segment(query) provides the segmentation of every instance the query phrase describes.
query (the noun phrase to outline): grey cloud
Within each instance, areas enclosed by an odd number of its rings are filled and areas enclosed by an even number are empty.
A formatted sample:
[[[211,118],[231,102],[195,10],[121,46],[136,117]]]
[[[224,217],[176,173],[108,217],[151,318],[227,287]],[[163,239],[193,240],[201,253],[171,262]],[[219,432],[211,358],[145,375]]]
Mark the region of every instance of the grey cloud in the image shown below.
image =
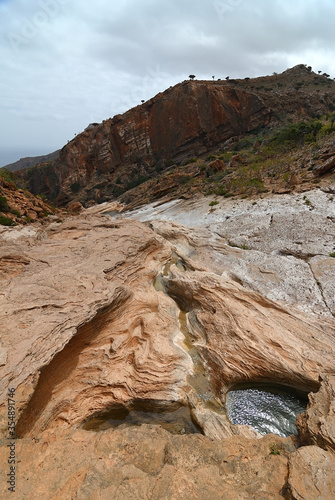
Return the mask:
[[[307,63],[335,76],[334,38],[333,21],[335,17],[335,0],[208,0],[121,0],[114,2],[107,0],[84,1],[79,0],[9,0],[0,2],[0,55],[2,63],[0,90],[3,100],[0,109],[5,124],[1,133],[4,143],[15,147],[46,144],[53,150],[61,146],[74,134],[81,131],[89,121],[99,121],[130,107],[194,73],[198,78],[258,76],[284,70],[292,64]],[[28,36],[15,48],[8,34],[24,37],[25,32]]]

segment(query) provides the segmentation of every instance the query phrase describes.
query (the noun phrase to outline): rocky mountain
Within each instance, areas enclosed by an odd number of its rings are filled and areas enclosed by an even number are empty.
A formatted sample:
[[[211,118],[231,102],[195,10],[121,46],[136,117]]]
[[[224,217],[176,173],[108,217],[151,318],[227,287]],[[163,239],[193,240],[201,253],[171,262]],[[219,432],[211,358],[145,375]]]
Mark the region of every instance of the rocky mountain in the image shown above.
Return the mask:
[[[280,74],[253,79],[218,81],[186,81],[166,90],[143,104],[99,124],[92,124],[61,150],[58,159],[20,172],[21,177],[26,180],[28,189],[35,194],[42,194],[61,206],[74,200],[82,202],[85,206],[115,198],[147,180],[157,178],[161,172],[172,166],[175,168],[196,157],[204,158],[220,148],[224,152],[231,144],[252,133],[256,143],[258,133],[264,140],[264,134],[281,126],[300,121],[314,119],[335,109],[335,82],[325,75],[315,74],[310,67],[299,65]]]
[[[6,226],[25,225],[34,222],[43,220],[50,215],[54,215],[60,211],[48,203],[40,196],[35,196],[27,190],[22,189],[22,185],[16,183],[18,180],[14,174],[1,168],[0,171],[0,226]]]
[[[7,165],[3,165],[5,166],[1,167],[9,170],[13,172],[37,165],[38,164],[56,159],[58,157],[59,151],[60,150],[58,150],[54,152],[46,155],[42,155],[33,157],[26,157],[22,158],[15,162]]]

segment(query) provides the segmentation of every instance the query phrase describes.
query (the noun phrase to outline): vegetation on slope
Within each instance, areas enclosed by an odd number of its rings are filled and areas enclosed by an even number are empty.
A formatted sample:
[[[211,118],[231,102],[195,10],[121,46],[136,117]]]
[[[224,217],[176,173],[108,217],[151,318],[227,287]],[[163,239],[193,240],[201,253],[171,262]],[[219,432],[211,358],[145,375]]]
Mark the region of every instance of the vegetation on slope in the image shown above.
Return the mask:
[[[269,191],[278,192],[283,192],[301,184],[319,184],[322,180],[313,174],[313,170],[324,152],[328,150],[335,142],[334,113],[322,116],[317,120],[303,121],[291,124],[278,130],[272,131],[266,129],[258,130],[240,139],[236,138],[230,141],[221,149],[215,150],[203,157],[192,158],[181,166],[173,165],[155,178],[120,196],[120,201],[133,206],[141,203],[155,201],[163,196],[188,198],[198,193],[228,197],[236,195],[245,196],[252,196]]]

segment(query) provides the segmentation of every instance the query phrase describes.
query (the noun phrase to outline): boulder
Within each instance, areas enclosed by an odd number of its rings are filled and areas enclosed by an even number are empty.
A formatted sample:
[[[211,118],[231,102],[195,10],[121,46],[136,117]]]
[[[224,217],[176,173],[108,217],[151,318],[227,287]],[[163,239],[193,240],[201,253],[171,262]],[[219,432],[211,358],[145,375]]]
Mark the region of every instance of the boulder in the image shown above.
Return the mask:
[[[210,162],[208,166],[215,172],[223,171],[225,167],[225,165],[224,161],[220,159],[213,160],[215,161]]]
[[[323,163],[313,168],[313,174],[316,176],[320,176],[325,174],[329,172],[334,169],[335,165],[335,156],[333,156]]]
[[[67,207],[67,210],[71,212],[79,212],[83,209],[83,205],[78,201],[74,201],[74,202],[69,203]]]
[[[28,208],[25,212],[26,217],[30,217],[28,218],[33,222],[34,222],[38,219],[38,215],[35,210],[29,209]]]

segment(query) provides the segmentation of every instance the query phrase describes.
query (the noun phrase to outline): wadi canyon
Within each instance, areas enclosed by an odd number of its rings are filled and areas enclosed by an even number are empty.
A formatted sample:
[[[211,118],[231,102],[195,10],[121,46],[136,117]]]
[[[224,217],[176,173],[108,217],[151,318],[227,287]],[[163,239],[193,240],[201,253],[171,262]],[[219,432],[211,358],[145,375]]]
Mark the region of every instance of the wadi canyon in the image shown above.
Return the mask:
[[[331,132],[319,146],[320,153],[288,176],[269,176],[261,189],[254,193],[255,181],[244,191],[203,193],[197,184],[180,183],[182,194],[153,179],[103,203],[84,207],[97,174],[116,176],[134,160],[120,159],[120,169],[98,174],[99,162],[92,161],[86,169],[87,156],[78,147],[89,141],[90,130],[66,147],[54,163],[23,173],[41,192],[55,186],[60,208],[51,210],[46,200],[30,196],[30,201],[47,213],[29,222],[11,227],[0,226],[0,336],[1,401],[0,410],[1,497],[8,498],[9,444],[15,442],[15,498],[154,500],[271,499],[328,500],[335,497],[335,227],[334,144]],[[288,433],[261,432],[244,421],[234,424],[228,410],[230,394],[243,388],[287,393],[305,403]],[[167,156],[202,154],[206,135],[191,130],[192,139],[167,152]],[[197,97],[202,117],[207,115],[221,142],[229,141],[229,135],[205,110],[209,100]],[[217,173],[211,157],[202,171],[198,161],[181,166],[191,179],[193,167],[211,180]],[[261,105],[255,116],[256,97],[252,102],[253,121],[245,117],[251,129],[272,118]],[[142,164],[154,169],[160,149],[142,155]],[[9,393],[15,409],[15,435],[9,434]],[[169,115],[159,97],[147,106],[162,108],[161,124],[167,121]],[[297,164],[311,152],[308,145],[291,160]],[[94,131],[117,130],[117,120],[100,126]],[[141,128],[133,124],[131,146]],[[13,203],[26,195],[23,189],[12,198]],[[299,98],[292,114],[301,112]],[[310,71],[300,67],[294,71],[310,75]],[[170,165],[165,176],[177,175]],[[77,194],[69,186],[80,182]],[[95,141],[103,148],[104,141],[96,135]],[[221,108],[226,123],[233,121]],[[241,151],[239,165],[248,154]],[[270,404],[276,412],[276,396]],[[70,201],[67,211],[60,207]],[[316,104],[327,107],[328,100]]]

